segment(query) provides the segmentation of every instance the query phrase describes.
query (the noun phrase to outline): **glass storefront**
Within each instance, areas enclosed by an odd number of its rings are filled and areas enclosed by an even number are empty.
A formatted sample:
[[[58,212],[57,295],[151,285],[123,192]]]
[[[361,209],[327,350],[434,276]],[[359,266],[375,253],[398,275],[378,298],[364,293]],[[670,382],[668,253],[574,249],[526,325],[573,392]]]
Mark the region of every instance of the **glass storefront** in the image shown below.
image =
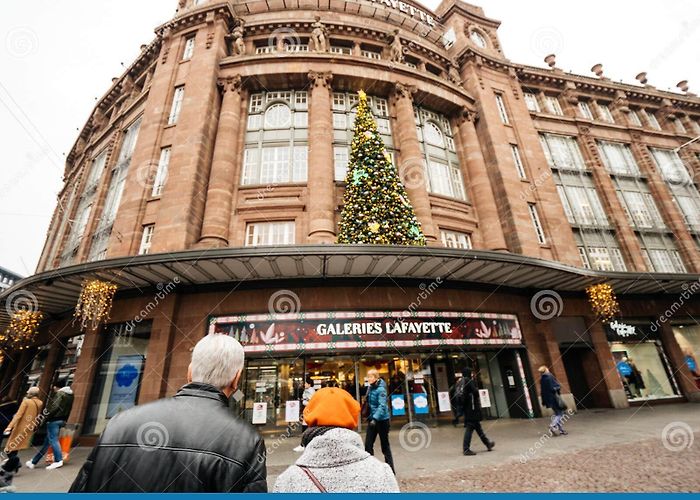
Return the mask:
[[[100,434],[110,418],[120,412],[136,405],[147,352],[151,326],[150,322],[144,322],[134,326],[127,323],[108,325],[100,335],[104,335],[102,350],[99,357],[100,363],[93,384],[85,422],[84,434]]]
[[[438,312],[409,315],[404,312],[329,313],[250,315],[211,318],[209,333],[229,334],[241,341],[248,355],[242,386],[244,390],[243,399],[233,405],[247,420],[259,425],[282,427],[294,421],[294,410],[302,408],[295,402],[301,401],[305,378],[310,376],[316,388],[331,386],[343,388],[360,402],[367,392],[367,372],[375,368],[387,385],[392,416],[397,422],[420,421],[429,424],[452,421],[451,392],[463,369],[479,371],[477,381],[485,402],[484,413],[487,418],[534,416],[518,346],[522,348],[522,338],[516,316],[504,315]]]
[[[682,352],[684,362],[694,378],[696,386],[700,389],[700,325],[693,323],[687,324],[679,324],[673,326],[673,332]]]
[[[614,321],[606,325],[606,331],[617,370],[623,385],[629,401],[643,401],[666,398],[674,398],[679,396],[680,392],[661,342],[657,333],[646,327],[650,324],[646,322],[620,321]]]

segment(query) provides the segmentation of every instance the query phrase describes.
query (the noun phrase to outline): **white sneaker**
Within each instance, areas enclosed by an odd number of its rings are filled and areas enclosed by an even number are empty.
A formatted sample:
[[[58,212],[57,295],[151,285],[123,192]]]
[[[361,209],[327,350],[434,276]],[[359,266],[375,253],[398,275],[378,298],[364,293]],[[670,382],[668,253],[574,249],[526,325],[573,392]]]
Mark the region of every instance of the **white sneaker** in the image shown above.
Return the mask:
[[[59,461],[51,464],[46,467],[46,470],[51,470],[59,468],[63,466],[63,461]]]
[[[299,445],[292,450],[299,453],[303,452],[305,448],[303,446]]]
[[[26,462],[25,465],[28,469],[33,469],[35,468],[35,464],[30,460]]]

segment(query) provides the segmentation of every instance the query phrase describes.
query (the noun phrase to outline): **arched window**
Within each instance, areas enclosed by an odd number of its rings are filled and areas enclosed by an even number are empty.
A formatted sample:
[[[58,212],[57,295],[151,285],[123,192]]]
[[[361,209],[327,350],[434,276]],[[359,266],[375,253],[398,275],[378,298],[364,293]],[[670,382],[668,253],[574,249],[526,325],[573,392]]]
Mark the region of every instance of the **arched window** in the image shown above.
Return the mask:
[[[427,143],[435,146],[444,147],[444,138],[442,133],[438,126],[434,123],[429,121],[430,122],[426,122],[424,127],[425,139]]]
[[[476,45],[481,48],[485,48],[487,47],[487,43],[485,39],[478,31],[474,30],[472,30],[470,34],[470,38],[472,42]]]
[[[265,113],[264,123],[266,129],[274,129],[289,128],[291,123],[291,110],[286,104],[274,104],[269,107]]]

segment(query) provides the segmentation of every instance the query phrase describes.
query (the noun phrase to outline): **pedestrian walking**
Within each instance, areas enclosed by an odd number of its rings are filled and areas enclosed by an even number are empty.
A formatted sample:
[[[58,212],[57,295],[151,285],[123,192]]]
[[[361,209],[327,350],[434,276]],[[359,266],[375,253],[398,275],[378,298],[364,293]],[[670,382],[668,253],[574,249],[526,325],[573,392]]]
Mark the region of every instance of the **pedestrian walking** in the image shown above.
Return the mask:
[[[379,373],[376,369],[370,369],[367,374],[369,385],[366,398],[368,409],[368,425],[365,443],[365,449],[370,455],[374,455],[374,446],[377,436],[380,438],[381,448],[385,461],[391,468],[395,474],[395,471],[389,439],[390,423],[390,416],[387,398],[387,386],[384,380],[380,378]]]
[[[311,376],[307,376],[305,382],[304,390],[302,396],[302,433],[306,431],[307,427],[308,427],[303,415],[303,411],[308,405],[311,399],[315,392],[314,384],[313,380]],[[304,448],[303,442],[293,449],[296,452],[303,452]]]
[[[304,452],[293,464],[277,478],[273,491],[285,493],[365,493],[369,492],[398,493],[400,488],[389,465],[382,463],[363,449],[362,437],[355,431],[360,416],[360,404],[346,391],[339,388],[323,388],[316,392],[304,412],[304,417],[309,427],[302,436]]]
[[[262,439],[252,426],[233,415],[228,404],[229,398],[237,391],[244,363],[244,351],[239,342],[227,335],[209,334],[199,341],[194,348],[187,374],[188,383],[179,390],[175,396],[135,407],[118,414],[109,421],[98,442],[70,488],[70,492],[168,492],[267,492],[265,447]]]
[[[29,469],[34,469],[36,465],[51,447],[53,451],[54,462],[46,467],[47,470],[52,470],[64,466],[61,447],[59,441],[59,433],[61,428],[64,427],[72,409],[73,399],[73,393],[70,387],[65,385],[63,381],[57,381],[53,387],[53,393],[46,406],[46,412],[44,418],[47,433],[43,445],[37,454],[25,464]]]
[[[13,418],[4,430],[4,433],[8,435],[6,445],[4,451],[7,455],[8,459],[2,466],[2,470],[9,473],[17,473],[21,466],[21,462],[18,455],[19,451],[29,448],[34,434],[42,422],[42,412],[43,404],[39,397],[40,392],[38,387],[30,387],[26,394]]]
[[[450,399],[453,415],[453,426],[458,426],[460,419],[464,414],[464,391],[467,380],[468,377],[462,376],[457,381],[452,388],[451,393],[451,401]]]
[[[541,396],[543,406],[552,409],[553,413],[549,428],[550,432],[553,436],[562,435],[567,435],[568,433],[563,427],[562,421],[563,413],[567,409],[566,405],[561,397],[560,392],[561,387],[559,383],[546,366],[542,365],[538,369],[541,374]]]
[[[473,371],[463,370],[463,379],[467,381],[464,387],[464,422],[465,431],[463,441],[463,455],[468,456],[472,456],[477,454],[471,449],[471,441],[474,430],[488,450],[486,451],[492,451],[496,443],[490,440],[486,435],[482,427],[481,422],[483,418],[480,401],[479,390],[476,382],[477,372]]]

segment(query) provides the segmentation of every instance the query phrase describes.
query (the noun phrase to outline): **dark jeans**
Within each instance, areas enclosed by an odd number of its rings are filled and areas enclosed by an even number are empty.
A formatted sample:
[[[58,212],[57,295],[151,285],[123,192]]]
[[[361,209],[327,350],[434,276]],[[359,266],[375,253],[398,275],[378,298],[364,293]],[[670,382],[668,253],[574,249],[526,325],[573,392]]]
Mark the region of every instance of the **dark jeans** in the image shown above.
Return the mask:
[[[389,419],[381,421],[376,421],[376,425],[372,426],[368,425],[365,444],[365,449],[370,455],[374,455],[374,445],[377,435],[379,435],[381,445],[381,449],[387,464],[390,465],[391,469],[395,472],[394,468],[393,459],[390,447],[389,439],[390,421]]]
[[[54,462],[58,462],[62,461],[62,453],[58,439],[59,429],[65,425],[65,421],[52,421],[47,423],[47,434],[42,447],[32,460],[32,463],[36,465],[38,463],[48,450],[49,446],[52,446],[54,457]]]
[[[6,463],[2,467],[2,469],[8,472],[13,471],[19,468],[20,464],[20,460],[18,455],[18,451],[12,451],[7,454],[8,459]]]
[[[477,421],[465,421],[465,432],[463,442],[463,451],[465,452],[470,450],[472,435],[475,430],[485,446],[489,447],[490,443],[481,426],[481,422]]]

